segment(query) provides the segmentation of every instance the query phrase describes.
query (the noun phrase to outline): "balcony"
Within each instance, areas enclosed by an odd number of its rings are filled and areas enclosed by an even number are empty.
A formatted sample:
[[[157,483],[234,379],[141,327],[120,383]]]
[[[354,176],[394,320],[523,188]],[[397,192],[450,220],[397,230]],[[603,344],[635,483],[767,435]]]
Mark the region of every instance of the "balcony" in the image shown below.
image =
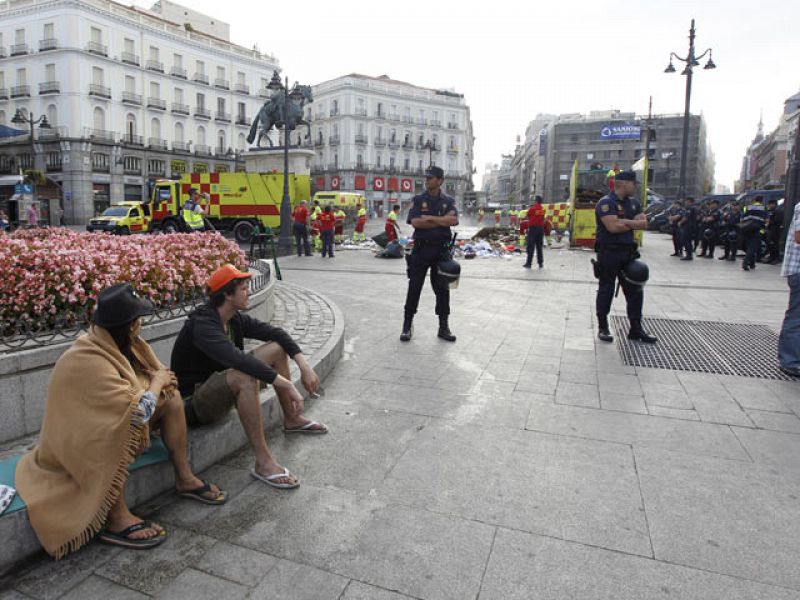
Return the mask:
[[[367,116],[367,112],[366,108],[356,108],[353,115],[358,116],[365,117]]]
[[[245,126],[250,126],[252,121],[251,120],[251,119],[244,115],[239,115],[236,119],[236,125]]]
[[[50,81],[46,82],[39,83],[39,95],[56,94],[60,93],[60,82],[56,81]]]
[[[61,126],[57,127],[52,127],[49,129],[39,129],[36,137],[40,142],[49,141],[54,141],[63,138],[68,137],[68,132],[66,127]]]
[[[166,151],[168,148],[167,140],[159,138],[152,137],[148,137],[148,142],[147,144],[150,149],[153,149]]]
[[[360,134],[356,134],[355,139],[355,143],[358,144],[367,144],[368,142],[368,138],[366,135]]]
[[[163,63],[155,60],[148,60],[146,64],[146,69],[157,72],[164,73],[164,68]]]
[[[193,77],[193,81],[199,83],[206,85],[209,85],[209,79],[208,75],[201,73],[194,73]]]
[[[127,91],[122,91],[122,97],[121,101],[126,104],[141,105],[142,103],[142,95]]]
[[[393,114],[389,114],[387,118],[388,118],[388,120],[400,122],[400,115],[395,113]]]
[[[107,46],[103,45],[98,42],[88,42],[86,47],[86,51],[90,53],[98,55],[108,57],[108,51]]]
[[[194,113],[195,118],[210,120],[211,118],[211,114],[210,110],[202,107],[196,107]]]
[[[227,112],[223,111],[216,111],[215,114],[215,121],[228,122],[232,121],[231,120],[231,114]]]
[[[121,142],[124,144],[138,146],[144,146],[144,141],[143,136],[126,133],[121,138]]]
[[[11,87],[10,94],[10,98],[30,97],[31,93],[30,92],[30,85],[19,85]]]
[[[424,126],[428,124],[428,120],[424,118],[420,117],[416,119],[416,124],[419,125]]]
[[[386,139],[382,138],[378,138],[374,140],[374,146],[379,147],[385,147],[387,142],[386,143]]]
[[[454,129],[454,130],[459,128],[457,123],[453,122],[448,122],[447,124],[447,128],[450,129]]]
[[[325,146],[325,142],[322,138],[318,138],[314,140],[314,148],[322,148]]]
[[[459,149],[455,146],[449,146],[447,149],[447,153],[450,154],[458,154]]]
[[[0,88],[0,100],[8,100],[9,98],[9,90],[6,88]]]
[[[43,39],[39,41],[39,51],[44,52],[57,49],[58,47],[58,40],[54,38],[49,38],[47,39]]]
[[[219,147],[216,147],[214,152],[217,157],[225,157],[227,152],[226,148],[218,146]],[[233,157],[233,152],[231,149],[227,149],[230,150],[230,154],[228,154],[228,157],[231,158]]]
[[[154,97],[147,97],[147,107],[155,110],[159,110],[166,111],[166,101],[162,99]]]
[[[332,146],[338,146],[340,143],[340,138],[337,134],[337,136],[330,136],[329,141],[329,145]]]
[[[189,116],[190,112],[190,106],[185,104],[175,102],[173,102],[171,106],[171,111],[176,114],[181,114]]]
[[[339,110],[337,109],[331,109],[329,112],[329,116],[331,117],[338,116],[339,114]]]
[[[411,141],[404,141],[403,145],[402,143],[402,148],[408,150],[413,150],[415,146],[414,147],[414,143]]]
[[[234,85],[234,91],[242,94],[249,95],[249,86],[243,83],[237,83],[235,84]]]
[[[128,165],[126,164],[123,169],[123,173],[126,175],[141,175],[141,165]]]
[[[229,81],[222,78],[216,78],[214,81],[214,87],[220,89],[229,90],[230,86]]]
[[[105,142],[113,144],[115,142],[116,136],[114,132],[100,129],[90,129],[92,128],[86,130],[86,137],[94,141]]]
[[[397,149],[401,146],[400,145],[399,141],[395,140],[390,140],[388,143],[388,147],[391,149]]]
[[[437,127],[441,128],[442,126],[442,122],[438,120],[432,120],[428,123],[433,127]]]
[[[191,142],[180,142],[174,141],[172,144],[173,153],[174,152],[189,154],[191,153]]]
[[[186,69],[178,66],[173,66],[170,71],[171,76],[183,79],[187,79],[187,73]]]
[[[140,60],[139,56],[133,53],[129,52],[122,52],[120,56],[120,60],[124,63],[129,65],[138,66],[140,65]]]
[[[29,52],[28,45],[25,43],[21,43],[19,44],[14,44],[10,46],[10,56],[14,56],[27,55]]]
[[[409,115],[404,115],[402,118],[402,122],[407,123],[413,123],[413,118]]]
[[[110,87],[99,84],[89,84],[89,95],[103,98],[107,99],[111,99],[111,92]]]
[[[196,144],[195,147],[195,154],[202,156],[212,156],[212,150],[210,146],[206,145]]]

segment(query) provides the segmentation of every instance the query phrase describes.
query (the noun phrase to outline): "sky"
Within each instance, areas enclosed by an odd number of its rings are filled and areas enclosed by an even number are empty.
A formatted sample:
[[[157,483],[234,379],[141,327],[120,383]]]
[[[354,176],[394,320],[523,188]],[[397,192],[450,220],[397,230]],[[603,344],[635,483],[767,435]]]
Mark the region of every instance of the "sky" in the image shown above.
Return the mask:
[[[247,0],[182,0],[182,4],[230,23],[232,42],[273,54],[290,80],[312,85],[354,72],[372,76],[386,75],[424,87],[452,89],[464,95],[471,112],[475,137],[476,186],[480,185],[485,163],[499,163],[502,153],[513,153],[517,135],[523,139],[526,126],[539,113],[563,113],[613,109],[645,115],[651,95],[655,115],[684,113],[685,79],[680,73],[664,74],[671,51],[686,57],[691,18],[696,20],[696,52],[712,48],[716,70],[694,69],[690,112],[705,115],[709,141],[716,158],[716,182],[731,186],[740,173],[742,157],[755,134],[762,111],[766,133],[777,126],[785,99],[800,90],[800,2],[783,0],[742,1],[673,0],[665,2],[623,0],[615,2],[574,0],[542,3],[519,0],[468,3],[461,0],[412,0],[389,2],[355,0],[287,2],[288,15],[269,15],[279,4]],[[137,5],[148,9],[153,2],[134,0]]]

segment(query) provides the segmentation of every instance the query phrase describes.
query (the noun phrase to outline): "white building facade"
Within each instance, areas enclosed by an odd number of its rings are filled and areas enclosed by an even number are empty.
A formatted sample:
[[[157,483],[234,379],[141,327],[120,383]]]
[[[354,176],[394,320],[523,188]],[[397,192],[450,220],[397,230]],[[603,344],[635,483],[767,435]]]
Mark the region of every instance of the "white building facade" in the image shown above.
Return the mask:
[[[425,88],[391,79],[387,76],[375,77],[352,74],[313,86],[314,102],[307,109],[307,117],[311,124],[311,145],[317,153],[312,173],[316,190],[353,191],[364,195],[372,207],[387,209],[390,203],[409,201],[414,195],[424,191],[424,170],[430,163],[445,170],[445,193],[461,202],[465,192],[472,190],[474,140],[470,112],[463,95],[450,91]]]
[[[0,143],[0,175],[32,168],[44,171],[49,179],[59,185],[66,223],[80,224],[109,205],[126,199],[139,200],[147,196],[149,180],[190,172],[231,171],[242,166],[239,152],[244,151],[251,121],[267,97],[266,86],[278,65],[275,58],[203,32],[210,27],[214,33],[227,32],[227,25],[187,9],[185,19],[175,23],[161,14],[161,3],[146,11],[105,0],[10,0],[0,4],[0,124],[26,130],[28,126],[11,123],[17,110],[47,117],[51,130],[36,128],[33,153],[28,135]],[[178,15],[181,6],[164,2],[165,14]]]

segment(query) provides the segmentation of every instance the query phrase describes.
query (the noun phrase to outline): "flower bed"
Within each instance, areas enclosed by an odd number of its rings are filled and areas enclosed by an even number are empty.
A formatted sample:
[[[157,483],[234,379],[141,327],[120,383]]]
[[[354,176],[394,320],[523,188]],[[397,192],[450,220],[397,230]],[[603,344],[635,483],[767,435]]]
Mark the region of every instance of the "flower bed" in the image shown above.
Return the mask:
[[[175,303],[185,296],[201,294],[210,273],[224,263],[232,263],[241,269],[246,266],[245,255],[238,246],[216,233],[120,236],[76,232],[63,228],[20,230],[8,236],[0,235],[0,333],[7,334],[21,323],[28,329],[45,329],[78,323],[91,311],[98,292],[114,283],[129,282],[143,296],[160,306],[167,306]]]

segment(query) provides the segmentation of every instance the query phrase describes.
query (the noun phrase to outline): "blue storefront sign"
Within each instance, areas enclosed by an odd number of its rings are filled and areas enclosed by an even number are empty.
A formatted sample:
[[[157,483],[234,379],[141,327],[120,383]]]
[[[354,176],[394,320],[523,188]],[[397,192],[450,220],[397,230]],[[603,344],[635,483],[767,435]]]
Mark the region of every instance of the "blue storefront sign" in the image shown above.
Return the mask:
[[[15,194],[33,194],[33,184],[15,184]]]
[[[641,136],[641,129],[639,125],[627,123],[615,123],[603,126],[600,132],[600,138],[604,140],[613,140],[632,139],[639,140]]]

